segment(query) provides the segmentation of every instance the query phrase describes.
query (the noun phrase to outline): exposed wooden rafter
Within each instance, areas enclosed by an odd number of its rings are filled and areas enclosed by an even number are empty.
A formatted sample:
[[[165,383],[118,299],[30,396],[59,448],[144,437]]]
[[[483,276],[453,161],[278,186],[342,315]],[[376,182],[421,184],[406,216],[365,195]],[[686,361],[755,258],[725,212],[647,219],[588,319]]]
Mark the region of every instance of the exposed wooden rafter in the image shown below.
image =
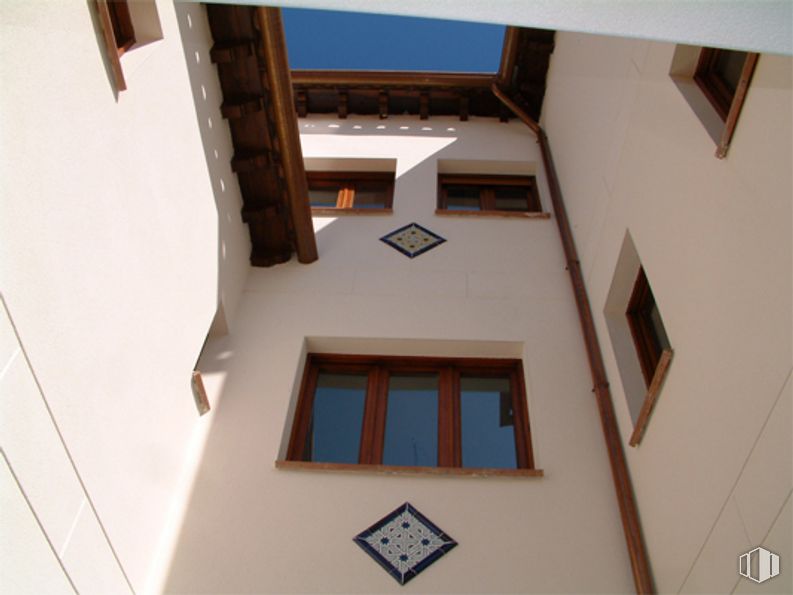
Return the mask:
[[[207,5],[207,13],[215,43],[209,54],[217,67],[224,98],[221,113],[228,123],[235,152],[231,165],[238,179],[243,199],[242,218],[248,225],[252,243],[251,263],[256,266],[268,266],[287,261],[295,251],[299,261],[306,263],[317,259],[317,251],[307,194],[307,186],[298,134],[296,113],[292,106],[297,105],[299,112],[307,113],[307,97],[298,93],[294,97],[286,55],[280,12],[276,9],[221,5]]]

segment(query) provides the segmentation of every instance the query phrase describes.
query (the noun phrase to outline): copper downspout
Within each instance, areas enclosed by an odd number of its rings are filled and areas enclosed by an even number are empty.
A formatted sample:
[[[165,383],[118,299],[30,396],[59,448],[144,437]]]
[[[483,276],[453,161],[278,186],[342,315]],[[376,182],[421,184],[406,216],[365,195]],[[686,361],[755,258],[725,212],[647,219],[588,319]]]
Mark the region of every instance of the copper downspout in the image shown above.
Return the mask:
[[[586,349],[604,436],[607,448],[636,590],[640,594],[655,592],[647,554],[644,542],[633,490],[625,458],[601,351],[574,241],[551,151],[545,131],[494,83],[491,88],[494,95],[503,103],[536,134],[540,146],[551,195],[552,205],[557,222],[572,284]]]

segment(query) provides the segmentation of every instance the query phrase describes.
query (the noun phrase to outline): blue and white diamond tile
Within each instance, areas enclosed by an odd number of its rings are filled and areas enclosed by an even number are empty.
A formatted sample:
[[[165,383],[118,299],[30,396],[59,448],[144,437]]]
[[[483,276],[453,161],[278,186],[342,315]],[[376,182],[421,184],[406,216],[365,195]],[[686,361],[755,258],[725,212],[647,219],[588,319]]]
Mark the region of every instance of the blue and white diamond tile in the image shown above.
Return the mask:
[[[457,545],[456,541],[430,521],[407,502],[354,538],[356,543],[402,585],[409,581]]]
[[[413,258],[445,242],[445,239],[429,230],[416,223],[412,223],[391,232],[379,239],[412,259]]]

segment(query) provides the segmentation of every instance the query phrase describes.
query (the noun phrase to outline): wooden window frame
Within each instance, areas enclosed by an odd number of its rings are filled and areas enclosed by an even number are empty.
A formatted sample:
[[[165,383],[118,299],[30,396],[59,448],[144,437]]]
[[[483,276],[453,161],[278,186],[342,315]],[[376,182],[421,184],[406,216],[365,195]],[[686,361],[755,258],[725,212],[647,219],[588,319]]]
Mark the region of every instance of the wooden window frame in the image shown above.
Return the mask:
[[[122,91],[127,88],[120,61],[120,57],[136,43],[136,38],[127,0],[94,0],[100,20],[107,57],[110,63],[110,67],[117,90]]]
[[[758,53],[748,52],[739,77],[735,92],[731,92],[716,69],[719,58],[724,54],[733,50],[704,47],[701,51],[693,79],[725,124],[717,147],[716,156],[720,158],[725,157],[734,132],[759,57]]]
[[[395,177],[393,172],[344,172],[306,171],[309,186],[340,186],[335,207],[311,207],[312,215],[330,215],[334,216],[340,213],[350,214],[369,215],[387,214],[393,212],[393,194]],[[355,207],[355,193],[358,182],[386,182],[386,196],[383,208],[363,208]]]
[[[522,361],[514,359],[447,358],[322,354],[308,354],[287,453],[287,461],[278,462],[280,467],[301,467],[342,470],[356,469],[395,472],[422,472],[437,473],[436,469],[445,469],[447,474],[488,475],[542,475],[542,471],[534,468],[534,463],[522,365]],[[386,423],[389,375],[408,373],[438,373],[439,380],[438,401],[438,465],[434,467],[407,467],[382,465]],[[517,469],[462,468],[461,408],[460,403],[460,377],[470,375],[480,377],[510,377]],[[320,372],[368,374],[358,464],[315,462],[306,460],[305,447],[313,411],[313,401]]]
[[[438,179],[438,197],[436,214],[444,215],[467,216],[530,217],[547,216],[542,210],[535,176],[486,175],[468,174],[439,174]],[[528,191],[527,211],[513,211],[496,208],[495,190],[496,186],[526,186]],[[447,186],[462,186],[479,187],[479,210],[475,211],[457,210],[448,210],[448,201]]]
[[[626,315],[644,379],[647,387],[647,391],[629,442],[630,446],[636,446],[640,443],[664,381],[672,359],[673,351],[667,347],[663,347],[652,324],[650,314],[653,308],[657,306],[644,270],[640,267],[628,305]]]
[[[650,286],[643,268],[640,267],[626,311],[626,315],[646,385],[650,385],[661,355],[660,339],[657,337],[650,318],[650,312],[656,304]]]

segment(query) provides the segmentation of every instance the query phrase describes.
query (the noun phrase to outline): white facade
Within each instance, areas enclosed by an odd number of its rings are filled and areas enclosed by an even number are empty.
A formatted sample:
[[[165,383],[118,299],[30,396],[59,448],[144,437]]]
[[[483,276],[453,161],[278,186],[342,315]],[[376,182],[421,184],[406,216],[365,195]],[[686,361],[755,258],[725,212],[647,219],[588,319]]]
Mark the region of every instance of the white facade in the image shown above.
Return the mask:
[[[544,211],[551,209],[537,143],[519,122],[311,117],[299,122],[307,168],[393,164],[397,178],[393,215],[315,219],[319,261],[251,270],[227,131],[217,109],[220,99],[203,8],[156,2],[163,37],[122,57],[129,90],[115,96],[88,4],[0,3],[0,177],[4,181],[0,207],[0,444],[3,456],[0,573],[3,591],[39,593],[208,592],[614,592],[632,589],[629,564],[567,272],[554,219],[462,219],[434,215],[437,172],[537,173]],[[669,76],[675,45],[565,33],[557,36],[543,113],[584,270],[658,591],[710,592],[752,588],[737,575],[737,556],[760,544],[782,557],[781,574],[766,585],[791,591],[791,395],[793,304],[791,58],[761,55],[728,157],[717,161],[712,141]],[[310,349],[356,353],[503,356],[523,359],[535,462],[546,473],[541,479],[393,476],[275,470],[273,461],[284,456],[305,352]],[[606,315],[634,258],[646,269],[676,355],[640,447],[627,447],[632,425],[625,396],[630,380]],[[352,536],[403,502],[409,500],[462,544],[406,587],[400,587],[352,543]],[[377,239],[413,220],[446,238],[446,243],[411,261]],[[199,363],[214,410],[198,418],[188,380],[214,317],[216,324]]]

